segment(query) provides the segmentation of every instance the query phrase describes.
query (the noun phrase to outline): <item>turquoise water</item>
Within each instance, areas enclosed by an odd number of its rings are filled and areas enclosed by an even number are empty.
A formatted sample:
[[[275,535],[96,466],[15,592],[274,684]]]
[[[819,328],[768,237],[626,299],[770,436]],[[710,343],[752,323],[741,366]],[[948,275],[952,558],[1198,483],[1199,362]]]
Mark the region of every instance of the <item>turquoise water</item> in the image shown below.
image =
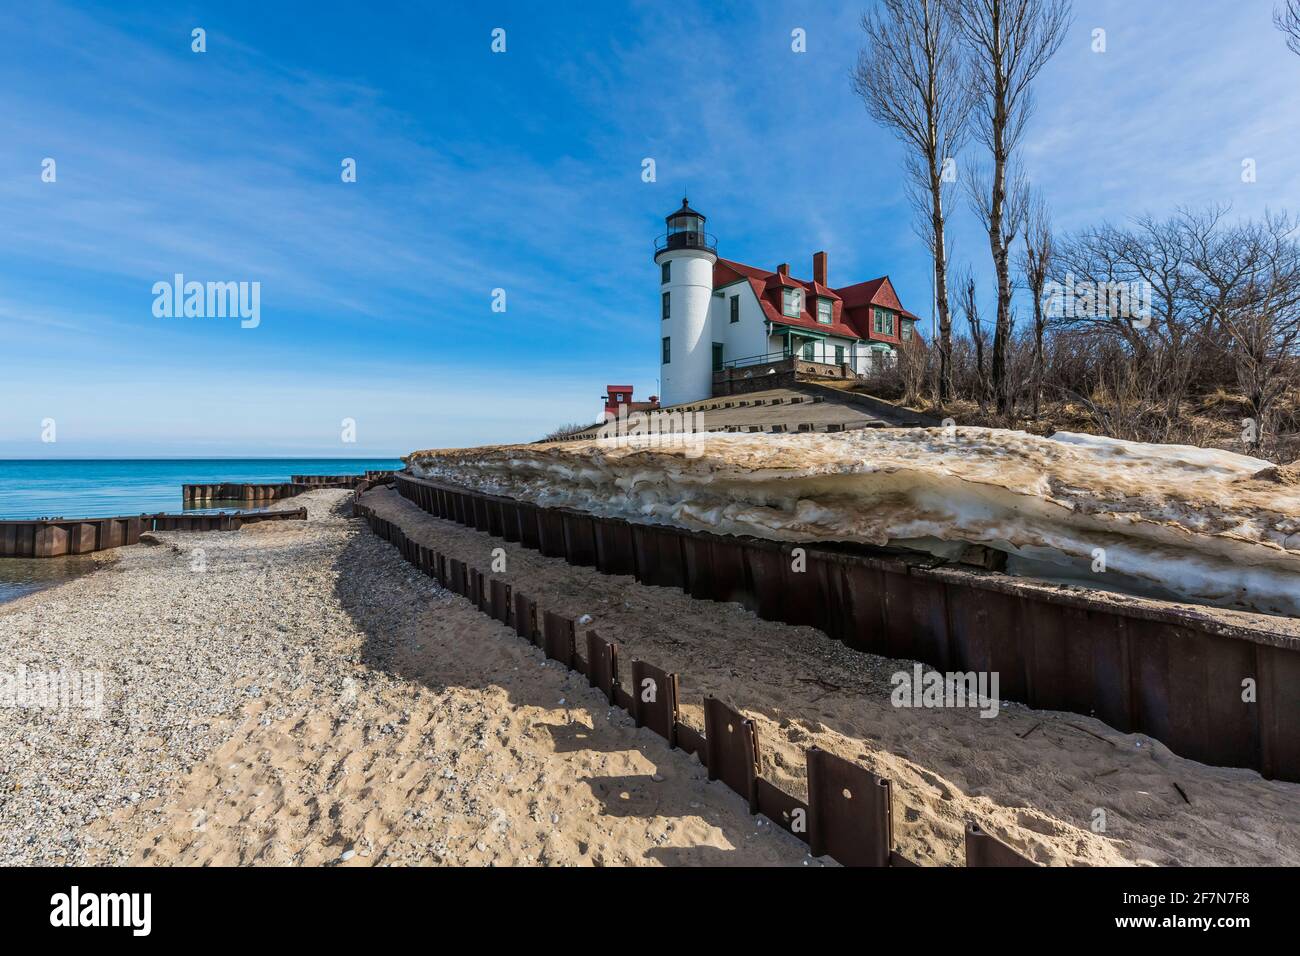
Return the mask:
[[[183,511],[181,485],[189,483],[245,482],[268,483],[286,481],[294,474],[361,474],[368,470],[399,469],[404,465],[398,459],[283,459],[53,460],[0,460],[0,520],[48,517],[99,517]],[[39,560],[0,558],[0,604],[92,571],[97,562],[83,555]],[[243,503],[227,503],[226,510],[239,510]]]
[[[361,474],[367,470],[400,469],[403,465],[399,459],[265,459],[0,460],[0,520],[48,517],[103,517],[183,510],[182,485],[189,483],[249,482],[266,483],[288,481],[292,474]]]

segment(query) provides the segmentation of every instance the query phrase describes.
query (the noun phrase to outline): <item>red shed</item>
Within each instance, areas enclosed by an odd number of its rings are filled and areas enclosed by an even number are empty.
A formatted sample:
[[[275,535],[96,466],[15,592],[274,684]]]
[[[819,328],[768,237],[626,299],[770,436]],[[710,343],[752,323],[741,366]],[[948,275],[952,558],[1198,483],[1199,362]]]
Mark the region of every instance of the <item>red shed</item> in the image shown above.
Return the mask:
[[[620,408],[625,407],[627,415],[633,412],[654,410],[659,408],[658,396],[651,396],[647,402],[636,402],[632,401],[633,391],[633,385],[606,385],[607,394],[604,398],[604,414],[605,418],[618,417]]]

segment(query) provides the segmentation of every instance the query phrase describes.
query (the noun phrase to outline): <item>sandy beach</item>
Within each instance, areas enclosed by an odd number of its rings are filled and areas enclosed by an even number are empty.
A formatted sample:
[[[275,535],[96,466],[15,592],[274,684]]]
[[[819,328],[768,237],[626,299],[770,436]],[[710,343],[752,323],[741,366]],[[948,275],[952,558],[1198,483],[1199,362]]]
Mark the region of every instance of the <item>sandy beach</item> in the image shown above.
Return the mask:
[[[329,865],[819,865],[802,844],[757,816],[694,760],[642,729],[577,677],[418,572],[348,514],[350,493],[318,490],[284,504],[308,506],[310,521],[262,524],[233,533],[158,534],[159,543],[114,551],[88,576],[0,607],[0,668],[102,670],[107,703],[102,717],[28,709],[0,709],[0,864],[83,863]],[[814,630],[761,621],[736,605],[713,604],[564,563],[426,515],[386,488],[369,491],[365,502],[421,542],[486,569],[494,548],[505,548],[509,582],[625,643],[626,653],[682,674],[683,720],[702,727],[701,702],[713,693],[757,719],[767,778],[803,795],[803,750],[816,743],[892,779],[899,852],[927,866],[960,864],[962,822],[973,819],[1038,862],[1061,865],[1300,864],[1300,786],[1184,760],[1148,737],[1121,734],[1090,718],[1007,705],[993,720],[956,709],[898,709],[889,704],[889,675],[911,664],[853,652]],[[1105,811],[1106,831],[1093,832],[1097,809]]]
[[[309,507],[310,521],[255,525],[235,533],[158,534],[161,544],[113,551],[96,574],[0,607],[0,668],[103,670],[107,700],[103,718],[26,709],[0,709],[0,733],[9,744],[0,763],[0,865],[78,863],[334,865],[676,864],[816,865],[802,844],[749,814],[742,801],[681,754],[674,754],[567,671],[544,665],[541,654],[410,568],[391,548],[347,517],[349,493],[319,490],[285,503]],[[207,570],[192,570],[201,548]]]

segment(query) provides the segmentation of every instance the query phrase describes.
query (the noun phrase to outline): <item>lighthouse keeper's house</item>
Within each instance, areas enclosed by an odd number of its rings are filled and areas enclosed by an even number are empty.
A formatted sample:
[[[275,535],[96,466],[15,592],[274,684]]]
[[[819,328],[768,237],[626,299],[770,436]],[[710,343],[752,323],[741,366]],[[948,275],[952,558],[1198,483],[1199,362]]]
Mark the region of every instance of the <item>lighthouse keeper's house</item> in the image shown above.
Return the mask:
[[[670,406],[711,397],[714,372],[792,357],[845,367],[860,376],[895,360],[898,349],[919,343],[916,316],[904,308],[888,276],[837,288],[828,286],[827,255],[823,250],[812,255],[812,280],[792,278],[785,263],[770,271],[717,257],[716,239],[703,228],[706,218],[683,199],[682,207],[667,217],[667,232],[657,240],[654,260],[659,270],[661,301],[661,405]]]

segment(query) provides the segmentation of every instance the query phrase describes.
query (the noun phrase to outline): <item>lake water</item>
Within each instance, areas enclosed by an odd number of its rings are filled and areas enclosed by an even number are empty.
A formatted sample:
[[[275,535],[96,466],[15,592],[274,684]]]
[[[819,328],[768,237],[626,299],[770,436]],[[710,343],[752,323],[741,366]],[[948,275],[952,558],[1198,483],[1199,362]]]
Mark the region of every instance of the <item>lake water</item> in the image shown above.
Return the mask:
[[[262,458],[246,459],[4,460],[0,460],[0,520],[48,517],[100,517],[183,511],[182,485],[226,482],[269,483],[288,481],[292,474],[361,474],[368,470],[401,469],[403,463],[397,459],[348,459]],[[77,576],[95,567],[93,560],[80,556],[36,560],[0,558],[0,603]],[[239,510],[240,503],[228,503],[225,510]]]
[[[91,554],[44,559],[12,558],[0,558],[0,604],[89,573],[100,565]]]
[[[182,485],[226,482],[243,483],[287,482],[292,474],[361,474],[368,470],[399,469],[404,466],[399,459],[341,459],[263,458],[259,459],[0,460],[0,520],[48,517],[99,517],[183,511]]]

